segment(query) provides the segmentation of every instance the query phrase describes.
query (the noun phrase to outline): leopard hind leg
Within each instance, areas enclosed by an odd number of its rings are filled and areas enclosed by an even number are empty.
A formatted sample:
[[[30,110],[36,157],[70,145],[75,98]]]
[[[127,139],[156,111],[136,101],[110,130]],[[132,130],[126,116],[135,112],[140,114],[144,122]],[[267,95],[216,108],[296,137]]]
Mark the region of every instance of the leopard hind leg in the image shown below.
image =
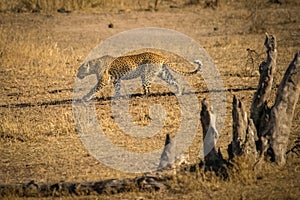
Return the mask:
[[[169,84],[175,86],[178,94],[181,95],[182,93],[182,91],[176,80],[172,75],[169,70],[168,70],[166,66],[162,66],[162,70],[158,73],[158,77],[159,77],[164,81]]]

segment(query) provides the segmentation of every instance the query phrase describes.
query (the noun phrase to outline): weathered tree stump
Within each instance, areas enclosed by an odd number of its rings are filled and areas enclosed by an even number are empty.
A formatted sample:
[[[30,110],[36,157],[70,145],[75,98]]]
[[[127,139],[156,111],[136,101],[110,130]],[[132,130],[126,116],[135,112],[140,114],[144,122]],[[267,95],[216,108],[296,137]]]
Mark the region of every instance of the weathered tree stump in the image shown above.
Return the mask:
[[[218,132],[216,128],[216,116],[213,112],[212,107],[209,106],[205,98],[202,102],[202,109],[200,114],[200,118],[203,130],[203,140],[204,156],[204,160],[205,170],[213,170],[217,175],[221,174],[225,180],[228,176],[225,166],[226,162],[223,158],[223,157],[220,151],[221,150],[217,151],[215,146],[218,138],[219,136]]]
[[[232,141],[228,146],[228,151],[229,159],[231,160],[235,156],[247,155],[249,157],[256,159],[256,154],[255,137],[257,137],[256,129],[252,120],[248,118],[247,113],[245,109],[241,100],[237,99],[237,98],[234,94],[233,100],[232,107],[233,105],[232,111],[232,115],[233,125],[232,129],[233,136]]]
[[[170,135],[168,134],[166,135],[165,146],[161,156],[160,161],[158,168],[158,170],[161,170],[167,168],[173,168],[174,166],[173,167],[175,160],[176,153],[175,150],[175,140],[170,138]]]
[[[298,101],[300,90],[300,69],[299,52],[297,52],[293,60],[289,66],[279,86],[274,104],[271,108],[266,104],[271,94],[276,64],[277,54],[277,46],[276,39],[274,36],[266,34],[266,38],[264,44],[267,50],[267,59],[261,63],[259,68],[260,74],[260,79],[257,91],[255,93],[251,107],[250,115],[256,128],[258,137],[257,148],[261,155],[261,159],[270,156],[272,161],[274,161],[280,165],[285,165],[285,156],[288,143],[289,135],[295,107]]]
[[[288,141],[294,113],[296,105],[298,101],[300,92],[300,61],[299,54],[300,56],[300,51],[295,54],[295,56],[293,60],[286,71],[284,76],[279,86],[276,98],[275,103],[272,108],[270,114],[270,118],[264,129],[261,134],[267,141],[267,145],[262,148],[266,150],[270,147],[272,159],[278,164],[282,166],[286,163],[285,157],[287,149]]]
[[[228,154],[231,159],[234,155],[241,155],[243,152],[243,147],[242,147],[245,142],[246,138],[246,132],[248,124],[248,121],[247,114],[243,105],[241,101],[234,95],[233,100],[232,107],[233,105],[232,112],[232,118],[233,124],[232,129],[233,138],[231,144],[231,146],[232,154]]]
[[[270,96],[272,90],[272,86],[274,77],[274,74],[276,70],[277,48],[276,38],[272,35],[268,35],[266,32],[266,36],[264,44],[267,50],[267,59],[260,64],[259,69],[260,74],[260,78],[257,90],[254,95],[250,111],[250,117],[253,121],[255,126],[258,133],[258,137],[261,138],[261,133],[265,126],[268,121],[268,117],[270,110],[267,105],[267,102]]]
[[[257,136],[257,132],[256,128],[252,119],[248,119],[248,126],[246,132],[246,141],[245,141],[243,149],[244,149],[244,153],[249,156],[250,154],[255,159],[257,158],[256,143],[257,139],[258,140]]]

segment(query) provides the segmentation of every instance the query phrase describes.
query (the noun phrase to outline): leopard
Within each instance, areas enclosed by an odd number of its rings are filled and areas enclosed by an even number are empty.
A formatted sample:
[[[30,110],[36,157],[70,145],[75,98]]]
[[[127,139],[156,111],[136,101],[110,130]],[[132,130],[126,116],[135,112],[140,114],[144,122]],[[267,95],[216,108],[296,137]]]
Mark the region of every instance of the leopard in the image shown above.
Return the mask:
[[[86,101],[91,99],[94,93],[100,90],[110,83],[113,83],[115,91],[115,97],[120,97],[120,93],[121,83],[122,80],[128,80],[137,78],[141,78],[144,93],[147,97],[150,93],[151,85],[152,80],[157,76],[167,83],[167,84],[175,86],[178,94],[181,95],[182,93],[180,86],[176,80],[170,72],[170,70],[178,74],[185,76],[189,76],[197,74],[201,69],[203,65],[200,60],[195,60],[194,62],[197,66],[196,70],[190,71],[185,71],[177,70],[172,62],[168,59],[162,55],[156,53],[150,52],[144,52],[142,53],[134,54],[117,57],[116,58],[107,55],[87,62],[85,63],[79,68],[77,78],[82,79],[91,74],[96,74],[97,78],[97,83],[95,87],[91,89],[89,93],[85,95],[82,99]],[[100,73],[99,72],[100,65],[102,66],[109,63],[105,69]]]

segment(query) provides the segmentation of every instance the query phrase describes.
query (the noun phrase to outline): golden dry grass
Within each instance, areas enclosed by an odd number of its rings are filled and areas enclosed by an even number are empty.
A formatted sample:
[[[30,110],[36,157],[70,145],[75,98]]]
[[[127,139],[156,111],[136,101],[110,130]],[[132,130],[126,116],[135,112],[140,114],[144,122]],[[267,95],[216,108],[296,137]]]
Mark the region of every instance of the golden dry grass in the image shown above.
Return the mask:
[[[86,6],[79,9],[78,1],[71,1],[74,5],[65,5],[66,8],[78,13],[60,14],[51,11],[61,7],[62,1],[57,0],[55,5],[46,5],[42,13],[20,13],[0,12],[0,69],[1,73],[0,88],[1,101],[0,114],[0,183],[16,183],[34,180],[38,182],[75,181],[93,181],[111,178],[132,177],[136,175],[121,172],[105,166],[92,157],[82,143],[75,129],[72,111],[72,91],[77,69],[91,50],[101,41],[119,32],[138,27],[155,26],[174,29],[190,36],[206,48],[217,64],[226,88],[227,104],[225,124],[218,144],[224,155],[231,136],[231,106],[233,94],[242,99],[248,109],[258,82],[257,74],[251,75],[258,69],[247,69],[247,48],[253,49],[260,54],[265,52],[263,45],[265,31],[276,35],[278,40],[278,72],[276,78],[277,84],[300,45],[298,4],[291,1],[284,5],[266,4],[267,8],[260,7],[256,10],[251,9],[241,1],[236,3],[228,1],[215,10],[205,9],[200,5],[175,8],[169,8],[166,1],[157,12],[141,12],[138,5],[126,5],[114,0],[115,8]],[[269,163],[253,172],[245,161],[239,166],[228,181],[221,181],[212,174],[194,173],[176,177],[171,183],[172,189],[166,193],[149,193],[135,192],[114,195],[113,199],[136,199],[140,197],[147,199],[205,199],[209,198],[218,199],[222,198],[245,199],[297,199],[300,195],[300,158],[294,153],[289,153],[286,165],[282,170]],[[176,98],[172,96],[151,96],[149,101],[143,98],[134,98],[130,101],[132,117],[140,125],[149,124],[149,104],[160,103],[164,105],[168,113],[166,125],[155,137],[143,139],[131,138],[120,130],[111,118],[109,101],[96,103],[97,113],[105,127],[107,136],[119,146],[131,151],[146,152],[163,146],[165,133],[175,134],[179,121],[177,117],[180,113],[176,106]],[[293,123],[289,149],[299,142],[300,126],[300,106],[298,102]],[[192,160],[196,161],[202,137],[201,126],[189,151]],[[204,84],[192,77],[191,81],[197,89],[197,97],[201,100],[209,97]],[[1,10],[12,10],[13,0],[9,6],[5,0],[0,2]],[[109,96],[111,87],[107,87],[107,92],[98,92],[97,97]],[[168,92],[166,88],[156,87],[152,92],[157,93]],[[93,196],[89,198],[111,199],[113,197],[104,195],[100,197]],[[255,22],[251,21],[251,12],[256,12]],[[110,23],[114,24],[113,30],[106,27]],[[88,197],[76,197],[81,200]],[[143,8],[148,8],[146,3]]]

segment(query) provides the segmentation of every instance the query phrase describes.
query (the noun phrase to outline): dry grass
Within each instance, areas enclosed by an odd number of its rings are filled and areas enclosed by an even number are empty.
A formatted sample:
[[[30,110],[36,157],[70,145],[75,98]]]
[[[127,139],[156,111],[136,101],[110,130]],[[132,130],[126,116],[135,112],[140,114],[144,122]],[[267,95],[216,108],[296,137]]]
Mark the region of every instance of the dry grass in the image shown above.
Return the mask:
[[[170,5],[170,1],[164,1],[150,0],[143,1],[127,0],[114,0],[110,1],[104,0],[90,0],[86,1],[82,0],[71,0],[67,1],[63,0],[5,0],[0,0],[0,11],[7,12],[11,11],[20,13],[21,12],[47,12],[45,13],[56,11],[59,9],[62,9],[67,12],[74,11],[84,11],[96,9],[98,10],[101,9],[114,10],[115,7],[123,11],[130,10],[130,9],[150,11],[159,8],[163,8]],[[181,5],[185,5],[186,1],[180,1],[178,2],[171,2],[171,5],[176,6]],[[156,7],[156,1],[158,2]]]
[[[215,10],[203,9],[201,5],[178,8],[159,7],[159,12],[143,12],[125,9],[137,6],[123,0],[123,11],[110,13],[113,8],[104,8],[100,11],[92,7],[93,1],[72,1],[67,5],[61,5],[63,1],[50,1],[23,1],[19,2],[31,2],[30,6],[40,3],[45,13],[38,14],[26,13],[19,14],[11,13],[0,13],[0,70],[2,75],[0,81],[1,88],[0,127],[0,183],[26,182],[32,180],[45,182],[64,181],[92,181],[109,178],[131,177],[137,174],[128,174],[106,167],[91,156],[76,133],[71,107],[72,91],[77,69],[91,50],[102,40],[112,35],[132,28],[148,26],[157,26],[176,29],[192,37],[206,48],[216,62],[227,90],[227,109],[225,123],[218,145],[224,154],[231,137],[231,102],[234,94],[243,100],[248,109],[259,79],[254,68],[247,72],[247,47],[259,53],[265,52],[263,45],[264,35],[260,32],[267,31],[276,35],[278,39],[278,74],[276,80],[278,84],[295,51],[299,49],[299,5],[292,2],[281,5],[268,4],[267,8],[261,7],[258,12],[261,18],[268,14],[268,20],[253,31],[251,22],[247,18],[251,13],[248,6],[244,6],[243,1],[235,4],[227,1]],[[292,151],[288,156],[288,163],[282,170],[268,164],[253,172],[247,162],[242,160],[228,181],[220,180],[212,174],[194,173],[176,177],[171,182],[172,189],[165,193],[148,193],[136,192],[114,195],[114,199],[136,199],[140,197],[147,199],[172,199],[176,198],[185,199],[229,198],[238,199],[297,199],[300,195],[299,170],[300,158]],[[129,137],[120,130],[111,118],[110,101],[96,103],[98,117],[105,122],[106,135],[117,145],[131,151],[144,152],[162,147],[166,133],[175,133],[179,123],[178,117],[181,113],[176,106],[175,96],[156,95],[147,100],[143,98],[134,98],[130,101],[132,117],[140,125],[147,125],[149,121],[149,105],[162,102],[168,114],[165,128],[154,137],[141,140]],[[289,149],[299,143],[300,123],[300,106],[298,102],[293,123]],[[196,160],[202,139],[200,126],[197,135],[188,152],[192,160]],[[190,82],[197,88],[197,95],[200,100],[208,96],[204,83],[191,77]],[[18,1],[2,1],[0,3],[0,11],[15,10]],[[80,13],[67,15],[49,12],[63,6],[71,10],[80,9]],[[157,94],[168,92],[166,88],[156,87],[153,92]],[[99,92],[98,96],[109,96],[111,87],[107,87],[107,92]],[[113,29],[106,28],[111,21],[115,25]],[[112,197],[103,195],[100,199],[109,199]],[[255,59],[258,64],[264,55]],[[94,9],[94,14],[89,14],[90,9]],[[167,1],[159,5],[169,5]],[[90,199],[96,199],[101,197],[93,196]],[[117,4],[122,1],[112,1]],[[96,1],[100,4],[105,1]],[[79,200],[87,197],[78,197]]]

